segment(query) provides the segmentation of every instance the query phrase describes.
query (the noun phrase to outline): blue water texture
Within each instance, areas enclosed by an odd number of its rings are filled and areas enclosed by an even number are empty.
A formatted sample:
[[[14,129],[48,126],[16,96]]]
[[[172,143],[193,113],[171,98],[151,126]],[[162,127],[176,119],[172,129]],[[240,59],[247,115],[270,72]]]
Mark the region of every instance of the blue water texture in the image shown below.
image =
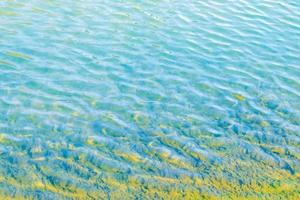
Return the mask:
[[[162,188],[176,185],[183,192],[193,191],[217,197],[228,196],[239,190],[219,186],[209,180],[222,180],[242,188],[240,193],[262,197],[270,197],[254,191],[247,191],[243,186],[255,182],[258,186],[271,185],[278,189],[282,185],[287,185],[286,194],[300,195],[299,187],[300,169],[300,1],[296,0],[202,0],[154,0],[150,1],[128,0],[44,0],[27,0],[17,1],[5,0],[0,2],[0,193],[10,198],[57,199],[102,199],[97,197],[102,190],[104,199],[119,199],[112,194],[125,185],[130,186],[132,178],[140,185],[147,184],[155,180],[155,184],[162,183]],[[147,187],[118,192],[128,199],[146,199],[142,192]],[[202,180],[203,185],[198,187],[196,182],[178,181],[178,180]],[[156,193],[157,200],[161,194]]]

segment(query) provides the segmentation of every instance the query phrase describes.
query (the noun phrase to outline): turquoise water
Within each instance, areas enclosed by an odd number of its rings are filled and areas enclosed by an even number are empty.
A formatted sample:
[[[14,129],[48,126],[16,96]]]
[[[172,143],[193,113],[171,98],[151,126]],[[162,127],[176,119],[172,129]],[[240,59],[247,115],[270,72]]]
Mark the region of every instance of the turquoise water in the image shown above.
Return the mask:
[[[228,0],[216,1],[176,0],[130,1],[88,0],[49,0],[45,1],[29,0],[15,1],[5,0],[0,2],[0,193],[2,198],[41,199],[193,199],[209,198],[224,199],[236,198],[297,199],[300,194],[300,1],[294,0],[279,1],[265,0],[234,1]]]

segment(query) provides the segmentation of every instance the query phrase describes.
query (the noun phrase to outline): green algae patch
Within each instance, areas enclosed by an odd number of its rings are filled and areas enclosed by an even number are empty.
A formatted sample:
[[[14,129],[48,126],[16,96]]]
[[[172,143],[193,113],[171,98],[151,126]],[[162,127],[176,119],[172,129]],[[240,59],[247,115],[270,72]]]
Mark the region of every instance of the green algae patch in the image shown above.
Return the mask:
[[[9,17],[14,16],[18,16],[18,14],[17,13],[12,11],[8,11],[0,10],[0,16],[9,16],[7,17],[11,16]]]
[[[277,180],[271,183],[259,182],[253,180],[242,184],[237,181],[230,180],[223,177],[212,177],[201,178],[196,176],[192,177],[184,174],[175,178],[170,177],[147,175],[133,175],[120,179],[115,177],[116,173],[109,176],[96,176],[90,179],[88,183],[93,184],[99,189],[87,189],[79,188],[75,185],[62,181],[56,181],[51,183],[48,181],[38,179],[29,183],[22,182],[18,179],[10,178],[0,178],[0,183],[10,184],[12,186],[21,190],[42,191],[54,194],[61,198],[82,199],[107,199],[108,197],[111,199],[159,199],[176,200],[184,199],[188,200],[201,199],[250,199],[257,199],[258,197],[264,199],[297,199],[299,195],[298,185],[299,177],[289,175],[283,171],[279,172],[273,172],[273,175],[277,174]],[[44,173],[50,173],[43,166]],[[210,191],[213,189],[221,193],[214,193]],[[26,196],[20,196],[21,199]]]
[[[0,133],[0,144],[2,144],[8,146],[16,146],[16,141],[13,140],[9,138],[6,134],[2,133]]]
[[[168,163],[176,167],[186,169],[191,169],[193,168],[190,163],[186,162],[187,161],[181,160],[181,159],[166,152],[163,152],[155,154],[164,162]]]
[[[79,117],[80,115],[80,113],[76,111],[74,111],[73,113],[72,111],[72,116],[75,117]]]
[[[109,186],[111,188],[119,188],[116,190],[112,189],[110,195],[114,199],[132,199],[136,198],[143,199],[164,199],[168,200],[185,199],[201,199],[202,195],[205,196],[195,189],[181,189],[178,181],[174,180],[169,180],[162,177],[160,178],[150,177],[149,183],[145,183],[145,179],[141,179],[135,176],[131,176],[125,181],[119,181],[112,178],[105,179],[105,181]],[[171,183],[171,185],[167,184]]]
[[[137,112],[133,114],[132,117],[135,123],[140,126],[143,127],[147,127],[149,125],[150,121],[149,117],[146,115],[140,112]]]
[[[19,59],[29,60],[32,59],[31,57],[25,54],[13,51],[12,51],[5,53],[9,56]]]
[[[173,148],[179,151],[187,156],[192,157],[199,160],[203,161],[207,161],[207,157],[203,154],[194,150],[190,149],[190,148],[179,141],[174,139],[172,139],[168,137],[160,137],[160,141],[164,144],[170,147],[171,148]]]
[[[127,153],[119,151],[114,151],[115,155],[116,155],[132,163],[138,163],[143,161],[137,154],[133,153]]]
[[[0,60],[0,66],[3,66],[8,69],[15,69],[14,65],[8,62]]]
[[[265,128],[270,126],[269,122],[265,121],[261,121],[260,125]]]
[[[235,94],[232,96],[235,96],[233,97],[239,101],[245,101],[246,99],[247,98],[240,94]]]
[[[93,99],[90,101],[90,105],[94,108],[96,108],[98,103],[95,99]]]

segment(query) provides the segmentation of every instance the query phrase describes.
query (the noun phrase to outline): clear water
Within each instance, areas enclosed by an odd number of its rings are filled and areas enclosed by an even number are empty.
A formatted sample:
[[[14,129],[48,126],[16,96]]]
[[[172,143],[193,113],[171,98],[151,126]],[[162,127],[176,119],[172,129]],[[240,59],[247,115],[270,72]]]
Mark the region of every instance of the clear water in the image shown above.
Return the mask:
[[[208,0],[156,0],[150,1],[126,0],[46,0],[24,0],[20,1],[2,0],[0,6],[0,186],[1,198],[52,199],[163,199],[239,198],[298,199],[300,194],[300,0],[248,0],[224,0],[220,1]]]

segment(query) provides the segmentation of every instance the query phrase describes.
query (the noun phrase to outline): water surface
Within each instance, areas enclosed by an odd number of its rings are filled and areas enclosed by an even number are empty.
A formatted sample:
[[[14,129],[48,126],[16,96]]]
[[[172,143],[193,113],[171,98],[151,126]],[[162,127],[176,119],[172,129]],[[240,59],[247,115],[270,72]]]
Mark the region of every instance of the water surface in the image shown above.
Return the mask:
[[[24,0],[20,1],[2,0],[0,4],[0,191],[2,198],[49,199],[189,199],[213,198],[222,199],[236,198],[297,199],[300,194],[300,0],[246,0],[218,0],[154,0],[150,1],[128,0],[76,0]]]

